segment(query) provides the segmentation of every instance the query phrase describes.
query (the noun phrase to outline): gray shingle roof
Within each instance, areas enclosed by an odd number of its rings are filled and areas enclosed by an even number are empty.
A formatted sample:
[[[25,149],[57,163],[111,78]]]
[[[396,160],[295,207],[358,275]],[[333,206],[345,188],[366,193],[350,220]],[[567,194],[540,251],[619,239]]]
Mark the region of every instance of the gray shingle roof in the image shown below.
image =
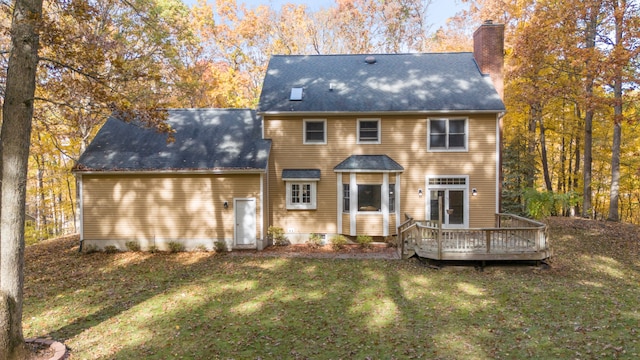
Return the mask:
[[[293,179],[315,179],[320,180],[321,170],[319,169],[283,169],[282,174],[282,180]]]
[[[338,172],[349,171],[367,171],[390,172],[400,172],[405,171],[403,167],[387,155],[352,155],[343,161],[334,168],[334,171]]]
[[[285,56],[273,56],[269,63],[263,86],[258,108],[258,113],[283,112],[417,112],[440,111],[504,111],[505,107],[489,78],[481,74],[472,53],[434,53],[426,54],[333,55]],[[291,90],[294,86],[303,88],[303,99],[299,101],[290,101]],[[364,61],[367,56],[374,56],[376,61],[372,65]]]
[[[167,135],[110,117],[80,158],[75,168],[76,171],[161,171],[262,170],[266,169],[271,145],[271,141],[262,139],[262,124],[254,111],[242,109],[177,109],[168,111],[169,115],[167,121],[175,131],[175,142],[167,143]]]

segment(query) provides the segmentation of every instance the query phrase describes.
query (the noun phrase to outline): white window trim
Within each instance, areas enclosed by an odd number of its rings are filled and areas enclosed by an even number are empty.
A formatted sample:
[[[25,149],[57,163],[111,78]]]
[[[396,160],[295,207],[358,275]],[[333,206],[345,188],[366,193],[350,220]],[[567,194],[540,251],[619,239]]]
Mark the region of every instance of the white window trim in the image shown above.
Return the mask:
[[[286,181],[286,210],[313,210],[317,209],[317,181]],[[311,190],[310,203],[293,203],[291,196],[291,186],[294,184],[302,185],[311,184]]]
[[[425,209],[426,219],[431,219],[431,208],[430,204],[431,198],[430,198],[432,190],[463,190],[464,211],[463,216],[464,220],[463,224],[455,224],[453,225],[447,224],[448,220],[443,224],[443,228],[462,228],[466,229],[469,228],[469,208],[470,204],[469,199],[469,175],[427,175],[425,181],[426,194],[425,195]],[[436,179],[439,178],[465,178],[465,184],[442,184],[444,185],[429,184],[429,179]],[[444,214],[445,218],[449,218],[447,214]]]
[[[357,144],[381,144],[381,119],[377,118],[363,118],[357,120],[356,136],[357,140]],[[360,124],[364,121],[371,122],[376,120],[377,124],[377,141],[365,140],[361,140],[360,137]]]
[[[337,173],[338,212],[337,210],[338,220],[338,229],[343,229],[343,216],[349,214],[349,235],[353,236],[357,235],[356,232],[357,218],[375,216],[376,219],[382,220],[383,230],[383,236],[389,236],[390,215],[396,214],[396,227],[400,225],[400,193],[401,183],[400,174],[396,173],[394,179],[389,172],[383,174],[382,184],[369,184],[365,183],[358,184],[356,171],[348,173],[350,193],[350,212],[343,212],[343,188],[346,183],[342,173]],[[381,185],[381,211],[358,211],[358,185]],[[389,185],[395,178],[396,193],[395,204],[396,208],[395,212],[389,212],[388,202],[389,200]]]
[[[428,152],[468,152],[469,130],[469,117],[453,117],[451,118],[429,118],[427,121],[427,134],[426,138],[427,142],[427,146],[426,148]],[[430,131],[431,127],[430,124],[431,120],[446,120],[446,129],[447,141],[448,143],[449,129],[449,120],[465,120],[465,131],[464,133],[465,137],[464,144],[464,148],[456,148],[452,149],[446,148],[439,148],[431,149],[430,144]]]
[[[326,145],[327,143],[327,120],[325,119],[303,119],[303,135],[302,133],[303,140],[303,144],[308,145]],[[307,127],[307,123],[310,122],[322,122],[324,127],[323,140],[321,141],[307,141],[306,139]]]

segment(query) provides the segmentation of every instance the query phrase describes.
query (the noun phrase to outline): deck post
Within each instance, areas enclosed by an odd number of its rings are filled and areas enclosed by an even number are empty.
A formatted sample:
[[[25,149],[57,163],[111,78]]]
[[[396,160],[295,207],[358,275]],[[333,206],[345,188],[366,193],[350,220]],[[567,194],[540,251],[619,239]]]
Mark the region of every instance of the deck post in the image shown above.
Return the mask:
[[[401,229],[401,227],[398,228],[399,238],[399,242],[398,246],[400,253],[400,258],[402,259],[404,258],[405,244],[405,229]]]
[[[480,261],[503,260],[539,260],[546,259],[551,257],[550,243],[547,238],[548,229],[545,224],[513,215],[501,214],[502,218],[498,221],[502,227],[498,228],[454,229],[444,229],[443,225],[445,221],[444,217],[446,209],[439,205],[438,214],[438,219],[426,220],[424,225],[419,225],[417,230],[421,231],[420,238],[427,239],[415,247],[415,252],[418,256],[434,260],[475,260]],[[485,243],[483,248],[482,240],[483,235]],[[442,205],[443,197],[438,201]],[[433,241],[438,241],[434,245]]]
[[[443,199],[443,195],[439,194],[438,197],[438,240],[437,238],[438,244],[438,260],[442,260],[442,236],[443,212],[443,205],[444,207]]]
[[[491,252],[491,231],[487,230],[486,232],[485,230],[486,238],[486,252],[489,253]]]

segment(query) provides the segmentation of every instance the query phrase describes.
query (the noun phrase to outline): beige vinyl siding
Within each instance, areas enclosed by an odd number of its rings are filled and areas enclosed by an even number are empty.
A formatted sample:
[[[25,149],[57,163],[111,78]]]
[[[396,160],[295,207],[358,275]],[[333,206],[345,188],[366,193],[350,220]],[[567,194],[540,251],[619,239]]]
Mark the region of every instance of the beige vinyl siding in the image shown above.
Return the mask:
[[[350,215],[345,213],[342,213],[342,229],[341,234],[349,234],[350,232]]]
[[[356,222],[356,235],[383,236],[383,219],[381,214],[358,214]]]
[[[267,230],[271,223],[270,211],[269,194],[269,178],[267,173],[262,174],[262,197],[257,199],[259,203],[257,207],[257,221],[261,221],[261,225],[262,227],[258,234],[267,234]],[[262,209],[262,214],[259,213],[260,209]],[[264,235],[263,238],[267,238]]]
[[[357,184],[358,184],[381,185],[383,181],[383,175],[380,173],[357,173],[356,176],[356,180]]]
[[[396,222],[396,216],[394,213],[390,213],[389,218],[389,227],[388,232],[390,235],[394,235],[397,233]]]
[[[234,235],[234,221],[233,198],[255,198],[257,210],[256,219],[256,232],[258,238],[262,238],[262,232],[260,188],[260,175],[245,175],[83,175],[83,231],[85,240],[137,240],[164,239],[168,240],[211,239],[232,239]],[[222,208],[225,201],[230,205],[228,209]]]
[[[404,167],[400,182],[401,214],[407,213],[416,219],[425,219],[426,196],[418,197],[418,189],[426,190],[426,175],[469,175],[468,189],[477,188],[478,196],[469,199],[470,227],[482,227],[493,226],[496,206],[496,114],[480,115],[451,114],[446,116],[439,115],[434,117],[441,118],[445,117],[452,118],[468,117],[468,152],[427,152],[427,121],[430,116],[381,116],[381,144],[357,144],[357,116],[327,116],[327,145],[303,145],[302,138],[303,117],[285,117],[265,116],[265,138],[273,140],[270,158],[270,200],[274,225],[304,233],[313,232],[331,233],[337,231],[337,203],[338,195],[334,167],[351,155],[387,155]],[[299,169],[316,168],[322,170],[317,190],[318,202],[317,210],[285,210],[285,185],[281,178],[282,169]],[[349,229],[349,216],[342,215],[342,231]],[[343,176],[343,183],[349,183],[349,176],[346,172]],[[367,174],[358,174],[358,179],[366,179]],[[379,178],[381,183],[382,175],[372,174]],[[390,218],[390,227],[396,224]],[[396,183],[390,176],[389,183]],[[366,118],[378,118],[378,116],[366,116]]]

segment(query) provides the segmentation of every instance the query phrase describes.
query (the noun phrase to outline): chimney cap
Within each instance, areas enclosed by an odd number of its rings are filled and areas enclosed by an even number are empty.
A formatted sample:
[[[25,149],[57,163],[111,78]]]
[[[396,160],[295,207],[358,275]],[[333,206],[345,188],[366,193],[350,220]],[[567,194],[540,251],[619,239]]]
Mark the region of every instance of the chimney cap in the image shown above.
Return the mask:
[[[493,20],[489,19],[487,20],[485,20],[484,23],[486,25],[491,25],[493,24]]]

